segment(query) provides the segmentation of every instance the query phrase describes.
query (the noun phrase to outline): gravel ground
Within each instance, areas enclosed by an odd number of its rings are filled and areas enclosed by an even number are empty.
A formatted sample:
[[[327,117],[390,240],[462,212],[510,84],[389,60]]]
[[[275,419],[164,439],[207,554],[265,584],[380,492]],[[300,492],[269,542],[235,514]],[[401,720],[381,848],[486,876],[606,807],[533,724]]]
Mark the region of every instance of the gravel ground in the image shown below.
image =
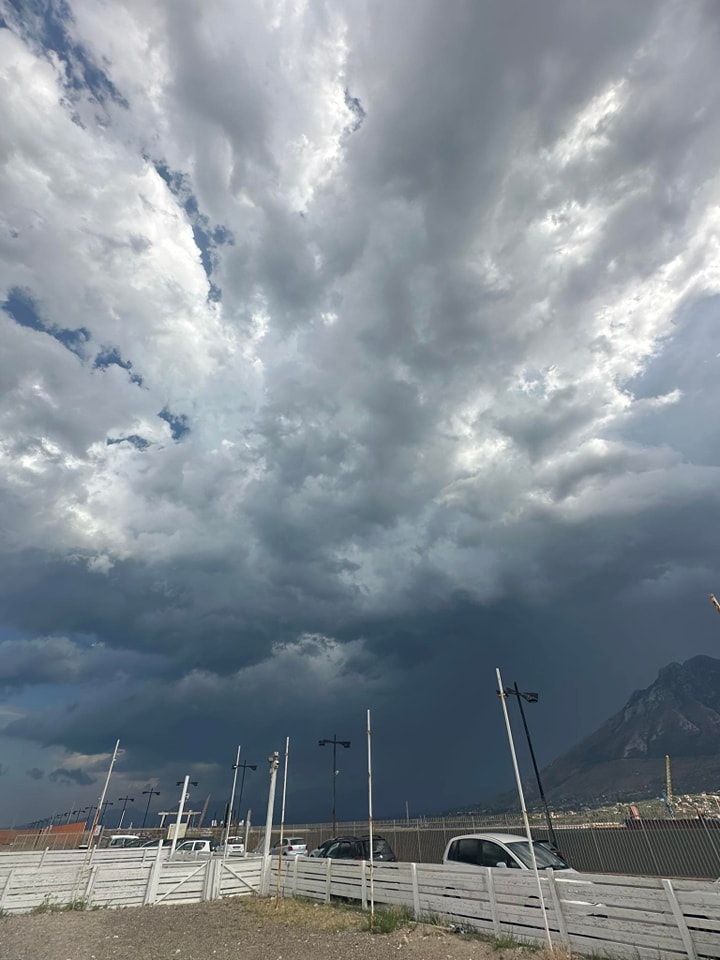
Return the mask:
[[[282,901],[277,910],[273,901],[249,899],[230,899],[201,904],[141,907],[112,910],[17,915],[0,918],[0,960],[232,960],[382,960],[401,957],[418,960],[530,960],[531,954],[522,948],[497,949],[490,943],[462,937],[430,926],[412,925],[387,934],[370,934],[363,928],[368,920],[356,912],[323,905]],[[543,954],[534,953],[533,960]]]

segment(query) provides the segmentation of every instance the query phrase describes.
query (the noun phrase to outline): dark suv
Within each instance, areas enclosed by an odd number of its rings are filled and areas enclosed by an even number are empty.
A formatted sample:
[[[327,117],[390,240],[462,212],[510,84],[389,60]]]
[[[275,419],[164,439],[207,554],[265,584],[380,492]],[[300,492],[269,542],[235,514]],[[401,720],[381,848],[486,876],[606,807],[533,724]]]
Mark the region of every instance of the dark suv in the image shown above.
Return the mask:
[[[331,859],[364,860],[370,860],[370,839],[368,834],[363,836],[346,836],[334,838],[324,842],[313,855],[320,857]],[[373,862],[396,862],[396,857],[389,844],[382,836],[373,835]]]

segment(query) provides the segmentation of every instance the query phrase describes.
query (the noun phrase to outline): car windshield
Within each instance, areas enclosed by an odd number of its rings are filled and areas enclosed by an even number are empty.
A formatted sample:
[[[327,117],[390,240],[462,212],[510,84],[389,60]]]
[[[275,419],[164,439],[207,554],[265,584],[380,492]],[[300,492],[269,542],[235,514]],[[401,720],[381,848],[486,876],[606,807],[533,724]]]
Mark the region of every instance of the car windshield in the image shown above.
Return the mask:
[[[533,846],[537,865],[539,869],[569,869],[569,865],[557,855],[552,852],[552,850],[541,841],[534,841]],[[529,846],[527,841],[519,841],[506,844],[512,852],[527,868],[532,869],[533,865]]]

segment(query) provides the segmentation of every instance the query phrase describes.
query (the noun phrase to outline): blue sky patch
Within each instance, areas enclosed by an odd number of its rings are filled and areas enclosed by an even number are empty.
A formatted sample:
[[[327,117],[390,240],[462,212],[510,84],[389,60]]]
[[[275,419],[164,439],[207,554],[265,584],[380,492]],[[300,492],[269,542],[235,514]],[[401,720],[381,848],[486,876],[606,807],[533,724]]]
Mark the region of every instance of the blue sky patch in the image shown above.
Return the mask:
[[[65,68],[66,86],[72,100],[82,91],[88,91],[94,100],[103,105],[110,101],[124,108],[130,107],[127,100],[123,97],[107,75],[93,60],[83,45],[73,39],[68,28],[73,22],[72,12],[66,0],[8,0],[9,8],[15,12],[15,27],[25,38],[35,42],[47,53],[54,52]]]
[[[192,191],[188,175],[180,171],[171,170],[165,163],[158,161],[153,163],[156,171],[166,184],[185,212],[192,227],[194,241],[200,254],[200,260],[209,282],[208,301],[215,302],[222,300],[222,290],[213,280],[213,274],[219,261],[215,250],[222,245],[234,245],[234,237],[231,231],[223,225],[218,225],[212,228],[208,217],[200,212],[196,196]]]
[[[106,438],[106,445],[109,446],[127,442],[139,450],[143,450],[150,446],[150,443],[142,437],[136,434],[132,434],[124,437],[110,438]]]
[[[185,414],[177,415],[173,415],[166,407],[157,415],[162,419],[166,421],[170,427],[172,436],[174,440],[179,440],[191,431],[188,425],[188,418]]]
[[[43,320],[37,305],[30,291],[19,287],[14,287],[9,290],[7,299],[0,305],[3,311],[21,326],[49,334],[69,350],[84,359],[84,346],[91,338],[88,330],[83,327],[75,329],[63,328]]]
[[[119,350],[115,347],[103,347],[96,357],[93,366],[100,369],[105,369],[112,365],[117,366],[127,371],[131,381],[139,386],[143,385],[142,377],[137,374],[132,372],[132,362],[123,359]]]

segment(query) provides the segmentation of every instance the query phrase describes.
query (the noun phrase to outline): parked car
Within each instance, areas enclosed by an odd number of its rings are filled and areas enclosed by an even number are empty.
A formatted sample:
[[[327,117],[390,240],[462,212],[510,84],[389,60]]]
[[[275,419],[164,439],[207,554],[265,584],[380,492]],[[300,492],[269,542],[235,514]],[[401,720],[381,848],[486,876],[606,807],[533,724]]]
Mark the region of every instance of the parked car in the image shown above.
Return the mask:
[[[201,839],[192,839],[184,840],[176,846],[176,852],[191,853],[205,853],[209,854],[218,849],[218,842],[213,838],[203,838]]]
[[[161,843],[165,846],[169,846],[171,842],[163,838],[157,838],[145,841],[141,843],[141,847],[145,848],[158,847]]]
[[[314,857],[333,859],[364,860],[370,860],[370,838],[368,834],[363,836],[348,836],[333,838],[326,841],[309,854]],[[396,862],[396,856],[385,838],[378,835],[373,835],[373,862]]]
[[[533,869],[531,852],[527,839],[521,836],[502,833],[477,833],[458,836],[450,840],[443,855],[443,864],[456,866],[461,869],[472,869],[477,867],[506,868],[528,871]],[[533,841],[533,847],[538,870],[550,869],[562,873],[557,879],[564,889],[563,898],[570,902],[590,910],[590,916],[604,917],[606,908],[594,899],[595,890],[591,881],[577,880],[571,876],[577,872],[543,841]],[[537,897],[530,895],[530,905],[536,906]]]
[[[455,837],[449,841],[443,855],[443,863],[460,864],[476,866],[522,869],[527,870],[533,867],[531,853],[527,839],[521,836],[502,833],[475,833]],[[545,843],[541,841],[534,841],[533,846],[538,868],[572,872],[572,868]]]
[[[241,855],[245,853],[244,839],[240,837],[229,837],[226,845],[223,845],[226,853],[231,854],[239,854]]]
[[[121,834],[119,835],[111,835],[107,845],[108,848],[117,849],[137,845],[140,841],[140,837],[136,835]]]
[[[270,852],[270,856],[279,856],[281,847],[283,857],[306,856],[307,852],[306,842],[304,837],[295,836],[293,837],[283,838],[280,842],[271,847]]]

